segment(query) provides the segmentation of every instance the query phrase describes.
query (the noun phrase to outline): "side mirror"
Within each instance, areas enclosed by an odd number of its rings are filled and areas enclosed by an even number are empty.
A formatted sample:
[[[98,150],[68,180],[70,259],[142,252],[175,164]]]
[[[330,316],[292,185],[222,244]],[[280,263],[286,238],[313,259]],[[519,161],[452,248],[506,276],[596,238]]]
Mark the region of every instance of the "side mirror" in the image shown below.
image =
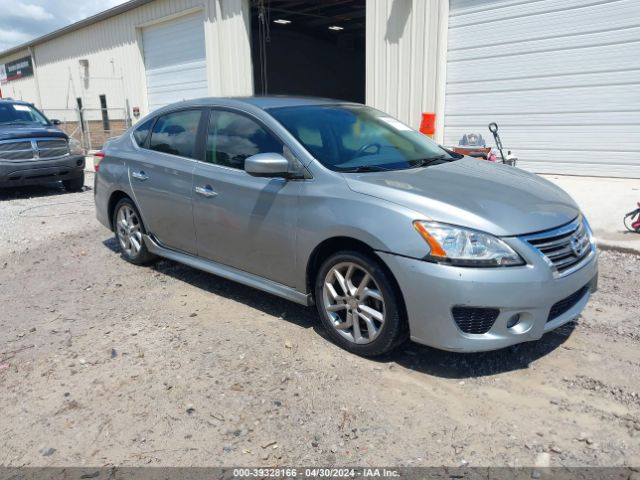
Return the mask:
[[[60,120],[56,119],[52,119],[49,121],[53,124],[51,125],[57,126],[62,124],[62,122]]]
[[[286,178],[290,177],[289,170],[289,162],[285,157],[278,153],[261,153],[246,158],[244,168],[247,173],[253,176],[260,177],[281,177]]]

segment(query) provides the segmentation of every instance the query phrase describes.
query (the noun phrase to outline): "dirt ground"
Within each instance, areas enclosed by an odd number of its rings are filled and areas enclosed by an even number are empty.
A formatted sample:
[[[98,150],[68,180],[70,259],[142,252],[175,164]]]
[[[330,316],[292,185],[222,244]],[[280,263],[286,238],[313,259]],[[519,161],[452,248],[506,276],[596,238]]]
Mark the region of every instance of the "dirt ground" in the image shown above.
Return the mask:
[[[325,339],[312,310],[170,261],[161,261],[151,267],[136,267],[121,260],[111,234],[94,219],[92,190],[69,195],[60,189],[43,187],[0,192],[0,465],[63,466],[142,465],[185,466],[373,465],[572,466],[640,466],[640,258],[608,251],[601,254],[600,288],[579,320],[545,336],[541,341],[485,354],[452,354],[410,343],[390,357],[370,361],[344,352]]]

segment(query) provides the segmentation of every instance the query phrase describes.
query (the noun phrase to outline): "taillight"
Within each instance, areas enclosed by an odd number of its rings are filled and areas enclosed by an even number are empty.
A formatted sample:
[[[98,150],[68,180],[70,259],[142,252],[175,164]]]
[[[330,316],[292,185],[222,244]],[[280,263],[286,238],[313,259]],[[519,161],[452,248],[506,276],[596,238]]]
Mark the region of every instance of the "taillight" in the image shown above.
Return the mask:
[[[99,151],[94,154],[94,168],[95,172],[98,172],[99,170],[99,165],[101,161],[105,156],[104,152],[100,151]]]

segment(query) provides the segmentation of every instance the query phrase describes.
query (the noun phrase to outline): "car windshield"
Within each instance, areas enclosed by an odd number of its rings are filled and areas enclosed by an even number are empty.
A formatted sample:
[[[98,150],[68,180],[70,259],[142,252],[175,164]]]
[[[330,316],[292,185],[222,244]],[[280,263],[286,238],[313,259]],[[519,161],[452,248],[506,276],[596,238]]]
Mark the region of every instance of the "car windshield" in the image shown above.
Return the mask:
[[[357,105],[321,105],[317,106],[283,107],[270,109],[269,113],[277,120],[318,160],[326,167],[336,171],[349,172],[361,172],[405,169],[433,165],[458,159],[457,155],[444,149],[427,137],[389,116],[373,108]]]
[[[31,124],[50,125],[49,121],[39,112],[29,105],[5,102],[0,102],[0,125],[19,125],[23,124],[27,125]]]

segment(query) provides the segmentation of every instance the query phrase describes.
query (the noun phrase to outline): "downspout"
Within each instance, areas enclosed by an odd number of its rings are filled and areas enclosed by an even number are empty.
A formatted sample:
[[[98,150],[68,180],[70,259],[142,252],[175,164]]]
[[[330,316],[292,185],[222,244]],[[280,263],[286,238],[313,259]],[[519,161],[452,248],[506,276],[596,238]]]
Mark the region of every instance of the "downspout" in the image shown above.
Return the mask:
[[[36,61],[35,54],[33,49],[30,45],[28,48],[29,55],[30,55],[33,67],[33,71],[36,94],[38,104],[38,108],[42,110],[43,108],[38,77]]]
[[[436,89],[435,102],[436,124],[434,140],[441,145],[444,140],[445,106],[448,44],[448,28],[449,6],[449,0],[439,0],[438,5],[438,23],[437,46],[436,69]]]

